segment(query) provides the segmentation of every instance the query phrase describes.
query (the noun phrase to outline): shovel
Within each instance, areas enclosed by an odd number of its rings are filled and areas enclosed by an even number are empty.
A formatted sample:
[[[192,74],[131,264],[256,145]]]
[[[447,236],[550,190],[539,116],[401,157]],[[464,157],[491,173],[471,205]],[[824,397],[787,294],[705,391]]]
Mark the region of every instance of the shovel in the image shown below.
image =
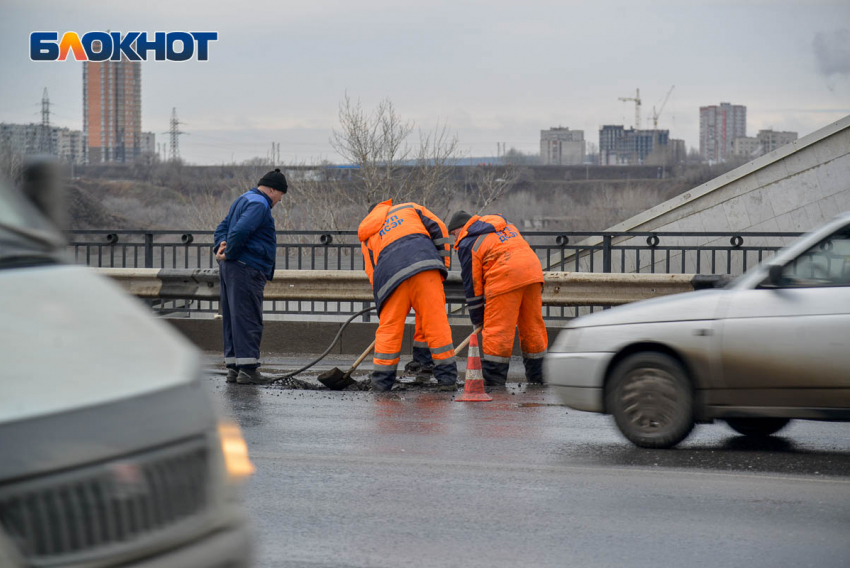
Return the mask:
[[[318,376],[318,380],[330,390],[342,390],[356,383],[351,377],[351,375],[367,356],[371,353],[377,341],[373,341],[371,345],[364,351],[348,370],[344,372],[336,367]]]
[[[474,328],[473,332],[463,341],[454,349],[456,354],[466,348],[471,340],[472,336],[478,334],[482,329],[482,325]]]
[[[331,370],[319,375],[318,380],[330,390],[342,390],[356,383],[351,377],[351,375],[367,356],[371,353],[377,341],[373,341],[371,345],[366,349],[346,372],[344,372],[336,367]],[[475,328],[471,334],[454,350],[458,352],[464,349],[470,341],[472,336],[480,332],[482,328],[480,326]]]

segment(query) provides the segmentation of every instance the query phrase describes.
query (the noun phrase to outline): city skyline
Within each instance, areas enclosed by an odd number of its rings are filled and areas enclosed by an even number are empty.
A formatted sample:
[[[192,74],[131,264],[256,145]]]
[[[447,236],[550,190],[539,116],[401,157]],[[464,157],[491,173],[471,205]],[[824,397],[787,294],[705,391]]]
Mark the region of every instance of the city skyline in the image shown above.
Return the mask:
[[[848,30],[836,23],[850,21],[850,7],[836,2],[742,2],[700,1],[672,13],[670,2],[652,2],[648,11],[606,2],[592,8],[573,2],[517,8],[509,4],[462,2],[445,18],[449,3],[418,4],[396,10],[386,2],[370,0],[357,8],[329,3],[281,8],[275,3],[251,2],[241,14],[216,5],[200,12],[197,3],[153,3],[143,9],[103,3],[98,10],[49,2],[11,0],[1,27],[0,46],[8,56],[0,64],[0,74],[21,78],[0,88],[0,122],[37,122],[38,98],[44,87],[50,88],[55,125],[82,129],[81,62],[37,64],[26,58],[27,34],[36,29],[78,30],[99,29],[218,29],[221,39],[212,46],[209,63],[143,63],[142,131],[167,132],[171,109],[175,106],[187,135],[181,141],[182,157],[193,163],[222,163],[265,155],[272,142],[280,142],[283,161],[337,159],[327,140],[336,124],[337,105],[346,92],[369,109],[388,96],[402,115],[424,129],[447,122],[468,155],[495,155],[497,142],[534,155],[539,151],[539,131],[559,124],[583,131],[590,142],[603,124],[634,125],[634,104],[618,101],[641,88],[644,122],[672,84],[677,86],[657,125],[692,148],[699,148],[699,107],[730,100],[748,107],[747,130],[797,131],[801,137],[850,113],[850,63],[840,56],[850,43]],[[592,43],[602,31],[635,46],[629,53]],[[728,37],[722,40],[710,28],[722,21]],[[254,22],[251,13],[268,11],[268,21]],[[554,47],[570,57],[541,57]],[[45,5],[57,8],[44,22]],[[655,37],[644,37],[651,27]]]

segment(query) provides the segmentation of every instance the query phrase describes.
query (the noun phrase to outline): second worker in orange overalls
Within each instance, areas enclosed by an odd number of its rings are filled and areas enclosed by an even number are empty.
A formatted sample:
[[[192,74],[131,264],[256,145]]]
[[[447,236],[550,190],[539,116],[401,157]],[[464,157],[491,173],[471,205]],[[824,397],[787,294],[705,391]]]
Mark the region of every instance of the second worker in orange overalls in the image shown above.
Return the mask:
[[[380,392],[390,390],[395,380],[401,350],[405,321],[412,307],[416,313],[416,342],[426,342],[434,365],[433,372],[441,390],[456,390],[457,370],[450,326],[448,322],[443,284],[451,265],[451,247],[447,229],[442,220],[422,206],[415,203],[393,204],[391,199],[375,205],[358,227],[358,237],[361,242],[366,271],[371,282],[379,316],[379,322],[373,359],[372,390]]]
[[[482,373],[486,384],[490,386],[505,385],[517,327],[518,329],[527,382],[541,384],[543,357],[548,346],[548,336],[542,316],[542,286],[544,279],[540,261],[514,225],[510,224],[500,215],[472,216],[464,211],[459,211],[451,218],[448,229],[456,238],[454,247],[458,251],[468,310],[474,327],[483,324],[482,361]]]

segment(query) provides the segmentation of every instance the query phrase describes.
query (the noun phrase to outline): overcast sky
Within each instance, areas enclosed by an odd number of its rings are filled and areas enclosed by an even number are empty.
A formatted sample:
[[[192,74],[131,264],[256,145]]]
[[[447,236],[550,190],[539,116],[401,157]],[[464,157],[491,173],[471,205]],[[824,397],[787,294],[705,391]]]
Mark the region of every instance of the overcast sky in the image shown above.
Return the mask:
[[[56,125],[82,128],[82,64],[73,61],[44,63],[29,61],[28,39],[30,31],[160,31],[164,30],[219,31],[219,40],[211,44],[209,62],[143,62],[143,129],[155,132],[163,143],[172,107],[176,107],[188,135],[181,138],[181,155],[193,163],[223,163],[266,154],[272,141],[280,142],[284,162],[337,158],[327,140],[337,121],[337,106],[346,91],[369,108],[388,96],[402,115],[425,129],[443,120],[457,133],[464,151],[473,156],[495,155],[497,141],[527,152],[539,152],[539,130],[559,125],[584,130],[586,139],[597,143],[600,124],[634,124],[634,104],[617,101],[641,88],[644,127],[672,85],[676,86],[658,124],[697,148],[699,106],[727,102],[748,106],[748,136],[764,128],[796,131],[802,136],[850,113],[850,5],[849,1],[693,0],[594,1],[410,0],[303,0],[296,2],[269,0],[183,0],[134,2],[3,0],[0,23],[0,122],[39,122],[42,90],[48,87]]]

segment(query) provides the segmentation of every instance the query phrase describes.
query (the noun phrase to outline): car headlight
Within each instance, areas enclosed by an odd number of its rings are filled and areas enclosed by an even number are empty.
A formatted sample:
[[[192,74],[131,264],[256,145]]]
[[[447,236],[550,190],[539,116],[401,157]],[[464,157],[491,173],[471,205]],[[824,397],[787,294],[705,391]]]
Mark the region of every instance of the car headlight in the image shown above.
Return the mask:
[[[232,422],[220,422],[218,425],[218,431],[222,447],[222,451],[228,476],[233,480],[240,480],[246,478],[255,472],[255,468],[251,462],[248,453],[247,445],[242,435],[241,430],[238,425]]]

